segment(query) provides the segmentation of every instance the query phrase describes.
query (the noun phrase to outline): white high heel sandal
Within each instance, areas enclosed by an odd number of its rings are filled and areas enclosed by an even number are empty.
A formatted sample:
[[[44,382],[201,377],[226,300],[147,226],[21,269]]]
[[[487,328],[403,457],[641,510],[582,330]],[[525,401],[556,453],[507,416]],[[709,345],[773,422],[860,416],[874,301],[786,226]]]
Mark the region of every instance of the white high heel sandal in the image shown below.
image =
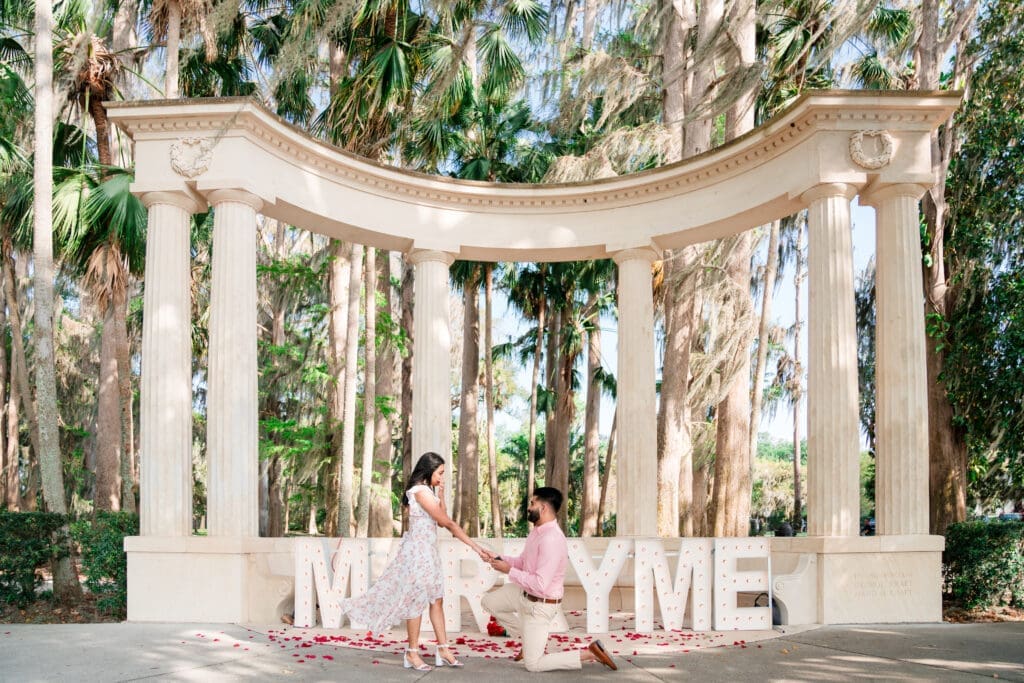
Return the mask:
[[[437,667],[449,666],[455,668],[464,667],[463,663],[461,662],[452,655],[453,661],[449,662],[441,656],[440,651],[442,648],[448,650],[451,655],[451,651],[446,641],[445,643],[437,643],[435,651],[435,663]]]
[[[404,668],[417,670],[422,672],[431,671],[433,667],[425,663],[418,666],[413,665],[408,658],[409,653],[418,653],[418,650],[407,648],[403,654],[403,664]]]

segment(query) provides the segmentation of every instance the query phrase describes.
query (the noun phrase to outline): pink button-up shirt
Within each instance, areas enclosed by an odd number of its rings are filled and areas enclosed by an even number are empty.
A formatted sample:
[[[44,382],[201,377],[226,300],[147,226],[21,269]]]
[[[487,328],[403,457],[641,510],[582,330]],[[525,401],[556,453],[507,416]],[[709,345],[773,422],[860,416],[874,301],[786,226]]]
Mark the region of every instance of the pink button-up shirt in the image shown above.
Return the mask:
[[[567,545],[565,536],[555,520],[535,526],[528,536],[522,554],[517,557],[504,557],[511,567],[508,578],[533,596],[550,599],[562,599],[564,592],[564,579],[567,560]]]

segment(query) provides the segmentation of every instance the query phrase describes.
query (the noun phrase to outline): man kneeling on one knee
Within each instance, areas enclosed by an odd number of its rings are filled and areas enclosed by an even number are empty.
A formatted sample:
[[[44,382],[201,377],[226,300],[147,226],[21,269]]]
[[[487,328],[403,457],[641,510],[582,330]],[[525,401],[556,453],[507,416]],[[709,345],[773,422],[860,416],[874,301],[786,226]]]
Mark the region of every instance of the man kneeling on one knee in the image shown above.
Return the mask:
[[[586,648],[557,653],[545,654],[546,644],[564,594],[564,578],[568,555],[566,539],[555,518],[564,498],[558,488],[540,487],[535,490],[528,507],[527,518],[534,526],[528,537],[522,554],[517,557],[492,556],[490,563],[495,570],[509,575],[503,587],[483,595],[482,605],[510,634],[521,638],[522,649],[516,660],[522,659],[528,671],[535,672],[582,669],[582,662],[598,662],[615,671],[617,667],[599,640],[595,640]]]

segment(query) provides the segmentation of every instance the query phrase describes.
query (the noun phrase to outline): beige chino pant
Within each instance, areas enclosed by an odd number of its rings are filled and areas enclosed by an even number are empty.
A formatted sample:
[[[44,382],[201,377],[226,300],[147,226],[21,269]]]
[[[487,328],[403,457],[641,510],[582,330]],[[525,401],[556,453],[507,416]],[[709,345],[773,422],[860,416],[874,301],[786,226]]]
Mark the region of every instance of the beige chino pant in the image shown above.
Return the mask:
[[[546,645],[553,621],[558,614],[560,605],[529,601],[523,594],[523,588],[508,580],[504,586],[482,596],[481,604],[510,634],[522,638],[523,662],[529,672],[540,672],[558,670],[577,670],[582,668],[579,650],[545,654]]]

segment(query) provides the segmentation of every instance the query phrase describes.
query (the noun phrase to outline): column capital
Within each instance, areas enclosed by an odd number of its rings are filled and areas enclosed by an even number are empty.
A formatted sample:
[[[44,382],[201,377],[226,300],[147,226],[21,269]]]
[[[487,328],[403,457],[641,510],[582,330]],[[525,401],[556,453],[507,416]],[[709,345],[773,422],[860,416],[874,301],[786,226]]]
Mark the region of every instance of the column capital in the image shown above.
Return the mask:
[[[852,200],[853,197],[857,195],[858,189],[855,185],[844,183],[832,182],[834,183],[824,183],[817,185],[802,193],[799,197],[805,202],[810,203],[816,200],[831,197],[844,197],[848,200]]]
[[[155,205],[162,204],[176,207],[190,214],[204,213],[207,207],[205,203],[199,198],[189,193],[178,191],[153,191],[144,193],[140,196],[140,200],[147,209]]]
[[[259,212],[262,208],[264,204],[263,199],[245,189],[235,189],[217,189],[206,192],[206,196],[211,205],[215,207],[218,204],[228,202],[242,203],[252,207],[254,211]]]
[[[626,261],[635,260],[645,260],[649,265],[662,258],[661,250],[650,246],[645,247],[632,248],[614,252],[611,256],[614,262],[620,265]]]
[[[456,258],[456,255],[446,251],[426,249],[417,249],[415,248],[408,252],[408,261],[414,265],[426,262],[435,261],[444,263],[446,267],[450,267]]]
[[[868,206],[877,207],[882,201],[898,197],[906,197],[918,201],[929,188],[929,186],[915,183],[898,183],[883,185],[871,185],[862,192],[860,198],[860,204]]]

